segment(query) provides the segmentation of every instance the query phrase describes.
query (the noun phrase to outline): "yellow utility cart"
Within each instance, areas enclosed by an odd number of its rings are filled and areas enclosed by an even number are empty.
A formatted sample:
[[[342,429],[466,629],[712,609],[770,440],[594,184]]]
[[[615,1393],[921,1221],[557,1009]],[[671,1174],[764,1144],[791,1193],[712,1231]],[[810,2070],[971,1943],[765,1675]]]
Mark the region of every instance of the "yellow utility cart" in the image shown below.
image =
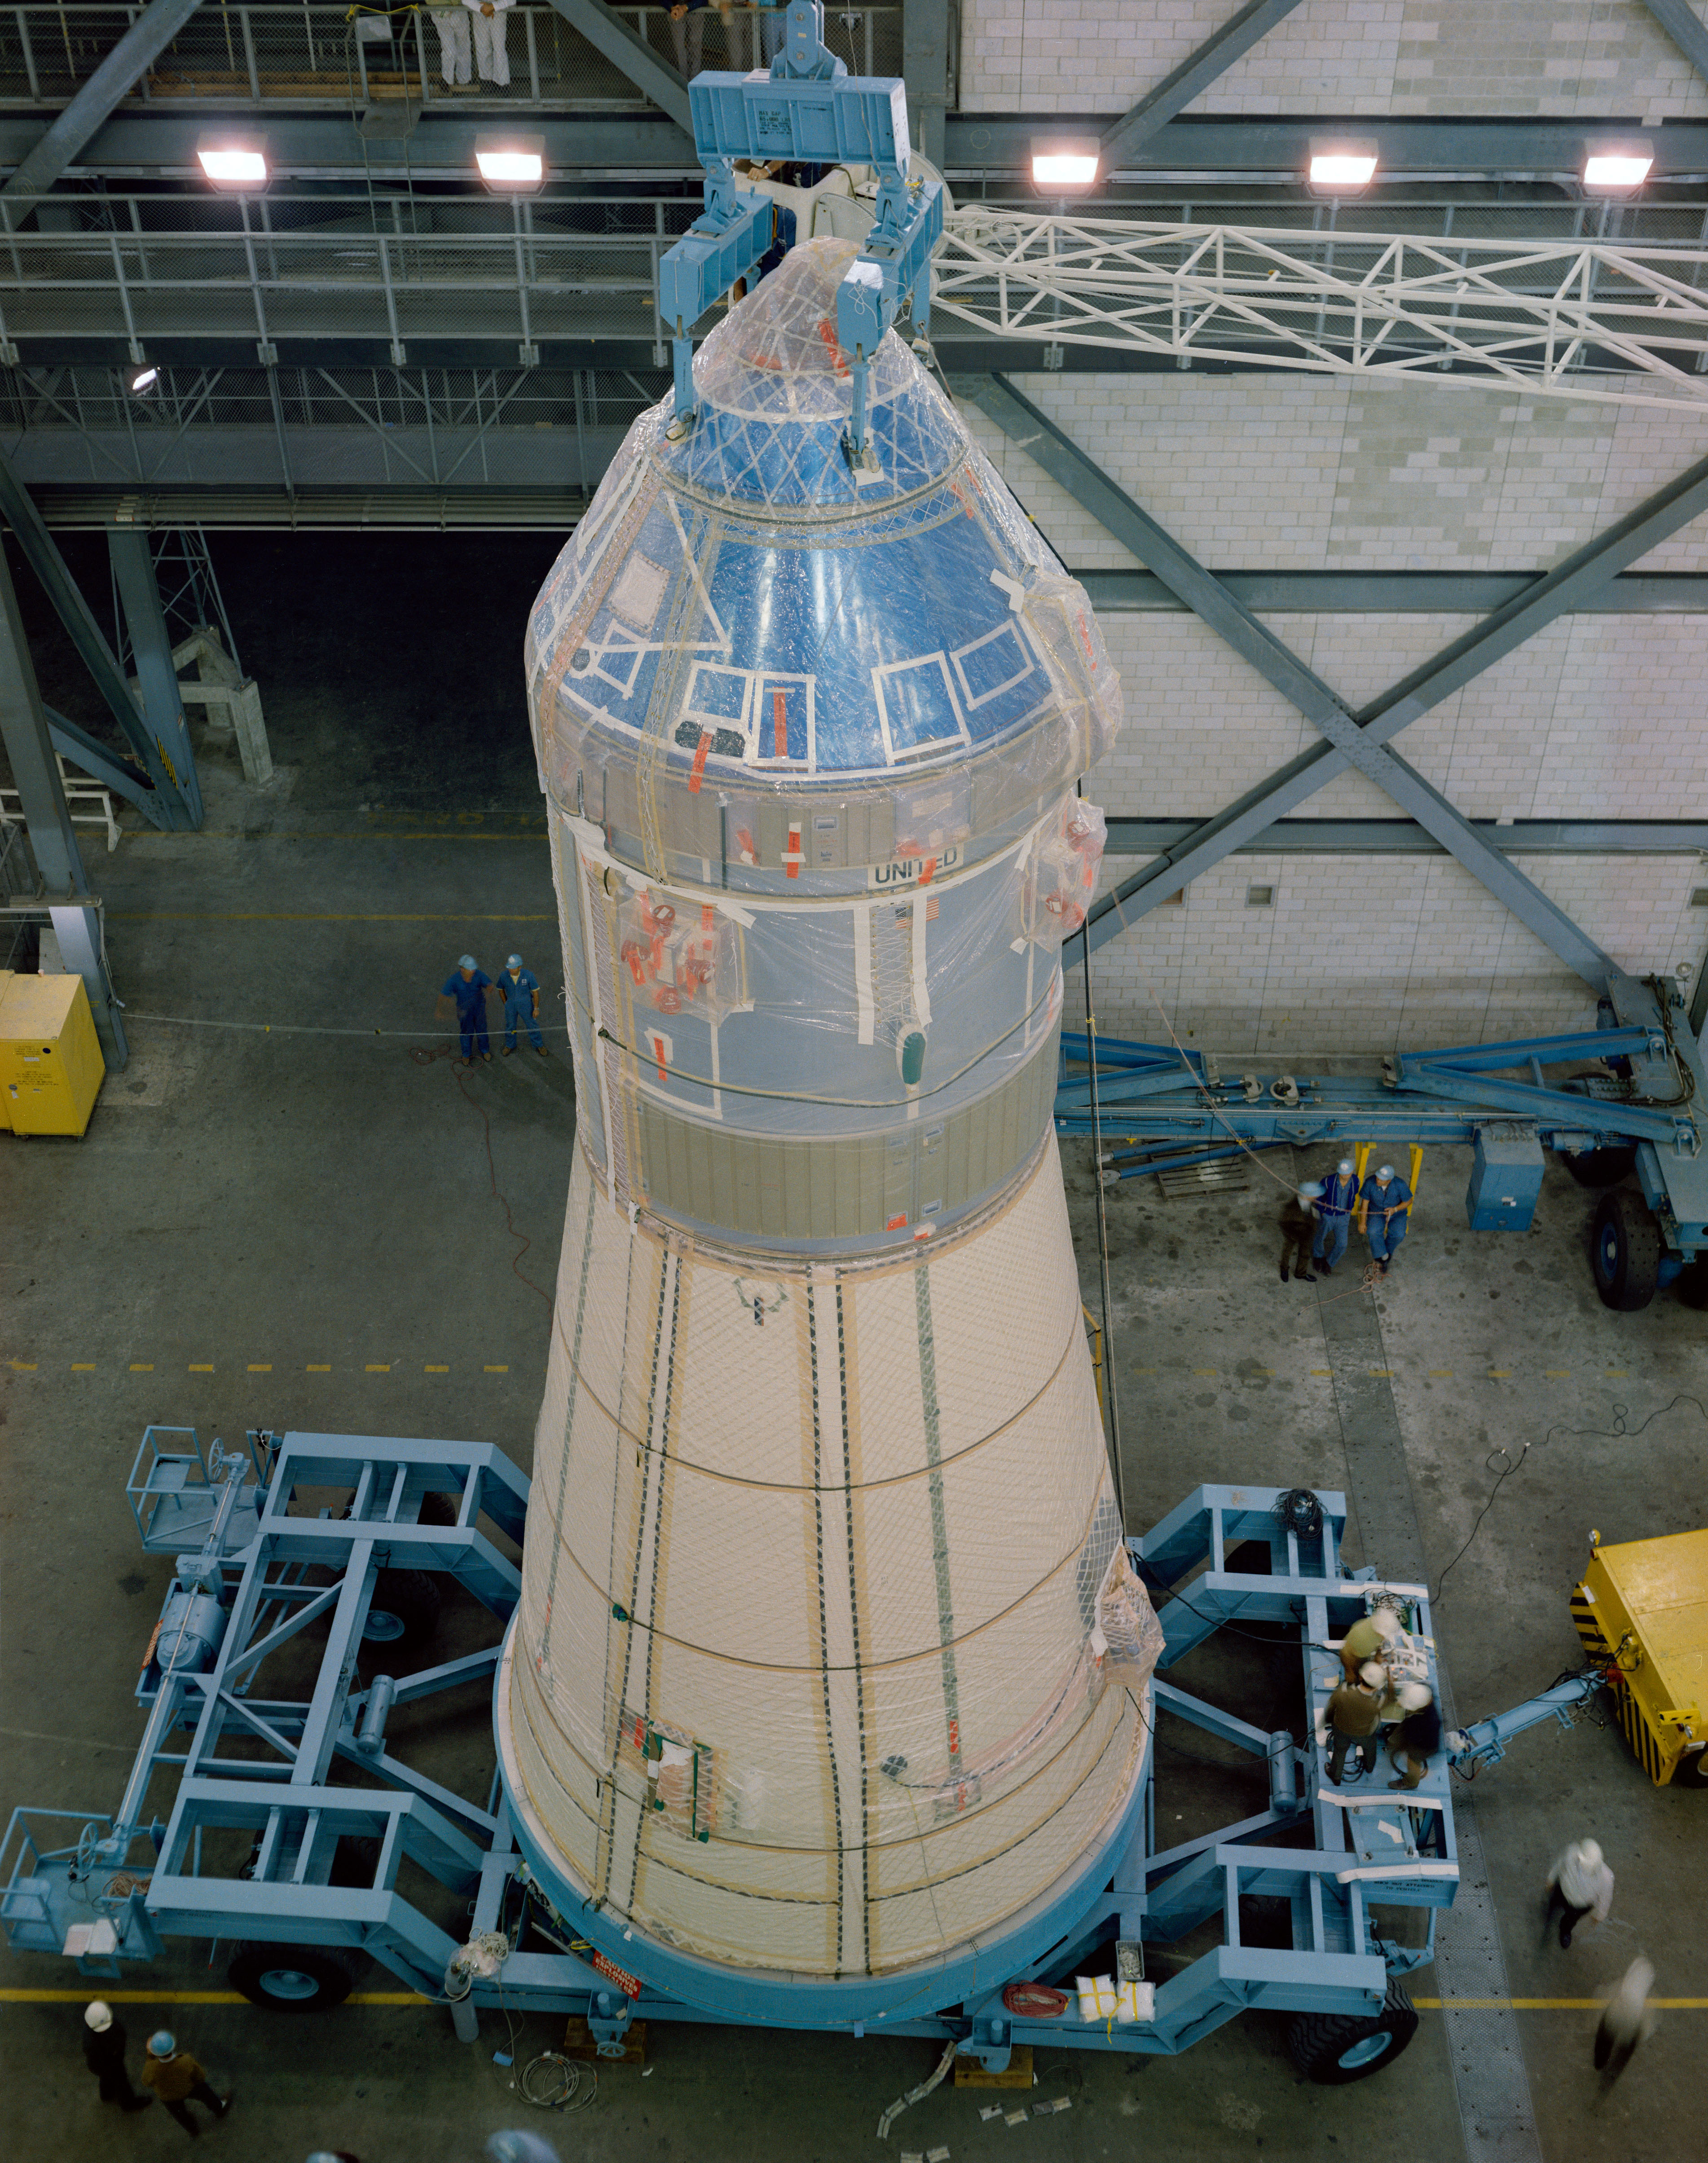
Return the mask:
[[[1588,1657],[1607,1669],[1622,1726],[1640,1762],[1656,1784],[1708,1789],[1708,1529],[1605,1547],[1591,1534],[1591,1561],[1571,1597],[1572,1618]]]
[[[80,976],[67,974],[23,974],[0,970],[0,1127],[19,1134],[81,1136],[87,1125],[104,1074],[104,1063],[85,987]]]

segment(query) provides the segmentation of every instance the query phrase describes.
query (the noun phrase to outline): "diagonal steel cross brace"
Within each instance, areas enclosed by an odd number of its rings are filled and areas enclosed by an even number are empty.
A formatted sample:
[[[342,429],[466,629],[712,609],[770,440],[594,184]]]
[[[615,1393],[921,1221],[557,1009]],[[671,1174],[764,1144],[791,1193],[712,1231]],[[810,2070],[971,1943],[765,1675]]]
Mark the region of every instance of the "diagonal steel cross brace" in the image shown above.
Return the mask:
[[[1695,466],[1364,709],[1352,710],[1214,577],[1099,470],[1086,453],[999,374],[964,386],[983,411],[1319,729],[1324,738],[1099,902],[1087,924],[1091,947],[1099,946],[1235,849],[1241,847],[1350,765],[1376,783],[1588,982],[1600,989],[1614,966],[1610,957],[1436,790],[1387,746],[1387,740],[1708,508],[1708,459]]]

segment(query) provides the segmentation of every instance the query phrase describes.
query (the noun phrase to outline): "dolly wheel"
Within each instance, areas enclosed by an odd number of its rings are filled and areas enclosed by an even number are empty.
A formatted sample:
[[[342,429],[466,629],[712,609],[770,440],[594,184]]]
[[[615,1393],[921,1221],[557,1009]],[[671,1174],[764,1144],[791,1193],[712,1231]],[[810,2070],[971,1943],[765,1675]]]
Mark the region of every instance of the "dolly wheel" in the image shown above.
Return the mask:
[[[306,2011],[331,2008],[348,1997],[363,1956],[338,1948],[285,1945],[243,1944],[237,1947],[227,1970],[229,1984],[253,2003],[274,2010]]]
[[[1699,1749],[1693,1754],[1682,1759],[1675,1768],[1670,1784],[1674,1787],[1695,1790],[1708,1790],[1708,1749]]]
[[[1637,1160],[1635,1144],[1617,1144],[1574,1152],[1563,1152],[1563,1161],[1573,1178],[1580,1185],[1589,1189],[1601,1189],[1616,1186],[1632,1172]]]
[[[387,1569],[379,1571],[363,1631],[363,1643],[371,1648],[397,1645],[405,1652],[414,1652],[430,1644],[438,1627],[441,1602],[441,1590],[432,1572]]]
[[[1365,2078],[1393,2061],[1411,2042],[1418,2024],[1417,2013],[1399,1982],[1390,1980],[1382,2012],[1375,2015],[1345,2016],[1303,2014],[1294,2019],[1288,2037],[1289,2053],[1300,2072],[1313,2082],[1327,2085],[1343,2085]]]
[[[1617,1189],[1604,1194],[1596,1208],[1591,1239],[1591,1265],[1596,1287],[1603,1304],[1617,1312],[1636,1312],[1648,1306],[1657,1288],[1662,1248],[1658,1225],[1642,1198],[1628,1191]]]

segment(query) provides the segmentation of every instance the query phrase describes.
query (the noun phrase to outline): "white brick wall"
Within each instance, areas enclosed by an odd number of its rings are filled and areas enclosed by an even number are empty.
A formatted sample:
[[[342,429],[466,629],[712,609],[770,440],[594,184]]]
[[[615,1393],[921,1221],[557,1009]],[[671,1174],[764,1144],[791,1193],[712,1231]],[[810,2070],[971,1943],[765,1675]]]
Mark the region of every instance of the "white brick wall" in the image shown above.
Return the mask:
[[[1649,121],[1708,113],[1708,91],[1639,0],[1306,0],[1187,108],[1189,113],[1577,116],[1615,113]],[[962,0],[961,104],[966,111],[1115,113],[1131,105],[1175,68],[1235,12],[1235,0]],[[1698,14],[1708,13],[1708,0],[1690,0]]]
[[[1544,569],[1708,452],[1708,419],[1431,385],[1355,386],[1327,379],[1042,376],[1020,379],[1025,392],[1211,568]],[[1164,1008],[1188,1042],[1265,1057],[1434,1045],[1580,1024],[1593,1012],[1587,989],[1451,859],[1234,857],[1100,951],[1093,966],[1100,1024],[1114,1034],[1161,1037]],[[1586,615],[1559,620],[1401,734],[1395,748],[1470,817],[1708,818],[1708,615]],[[1113,815],[1207,817],[1318,740],[1288,704],[1194,615],[1151,611],[1105,615],[1101,627],[1125,686],[1128,726],[1087,789]],[[1690,859],[1523,856],[1520,866],[1626,966],[1644,971],[1703,963],[1708,914],[1687,906],[1708,865]],[[1267,625],[1355,709],[1373,699],[1473,625],[1468,615],[1274,614]],[[978,419],[979,437],[1052,543],[1074,568],[1115,568],[1135,561],[1022,453]],[[1393,816],[1397,808],[1372,782],[1349,771],[1300,807],[1304,816]],[[1700,521],[1649,558],[1651,568],[1708,569],[1708,521]],[[1245,906],[1251,882],[1276,887],[1272,909]],[[1084,1011],[1072,977],[1068,1012]]]
[[[1171,1026],[1188,1047],[1287,1063],[1319,1054],[1376,1053],[1594,1025],[1594,994],[1456,862],[1442,856],[1247,856],[1228,860],[1189,887],[1183,905],[1159,907],[1092,956],[1092,984],[1099,1028],[1105,1034],[1163,1043]],[[1645,972],[1702,963],[1708,911],[1689,907],[1690,893],[1705,882],[1696,857],[1523,856],[1523,870],[1627,969]],[[1066,1026],[1083,1028],[1084,1008],[1078,947],[1066,951]],[[1248,907],[1246,891],[1254,882],[1274,888],[1271,907]],[[1132,876],[1138,861],[1110,859],[1106,884]]]

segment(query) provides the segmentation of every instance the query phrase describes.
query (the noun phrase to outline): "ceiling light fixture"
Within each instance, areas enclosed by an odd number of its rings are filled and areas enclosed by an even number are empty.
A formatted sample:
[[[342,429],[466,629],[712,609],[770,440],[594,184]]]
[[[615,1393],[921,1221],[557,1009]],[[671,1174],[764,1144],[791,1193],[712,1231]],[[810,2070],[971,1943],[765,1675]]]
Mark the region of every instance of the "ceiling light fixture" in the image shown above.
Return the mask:
[[[201,143],[196,152],[206,179],[217,186],[238,189],[252,189],[265,186],[269,173],[264,150],[252,144],[226,143]]]
[[[1095,183],[1099,174],[1101,146],[1096,139],[1035,139],[1032,144],[1032,177],[1036,188],[1055,191],[1089,188]]]
[[[485,185],[495,192],[513,193],[537,191],[543,184],[546,174],[542,136],[478,139],[475,152],[477,167]]]
[[[1360,191],[1370,185],[1376,170],[1378,160],[1376,147],[1371,143],[1312,145],[1308,171],[1309,185],[1314,189],[1336,193]]]
[[[1586,157],[1582,175],[1585,188],[1599,192],[1625,191],[1641,186],[1653,168],[1653,158],[1648,151],[1627,148],[1590,150]]]
[[[158,367],[153,364],[144,364],[133,367],[127,371],[125,379],[128,390],[133,395],[141,395],[151,391],[158,384],[159,373]]]

